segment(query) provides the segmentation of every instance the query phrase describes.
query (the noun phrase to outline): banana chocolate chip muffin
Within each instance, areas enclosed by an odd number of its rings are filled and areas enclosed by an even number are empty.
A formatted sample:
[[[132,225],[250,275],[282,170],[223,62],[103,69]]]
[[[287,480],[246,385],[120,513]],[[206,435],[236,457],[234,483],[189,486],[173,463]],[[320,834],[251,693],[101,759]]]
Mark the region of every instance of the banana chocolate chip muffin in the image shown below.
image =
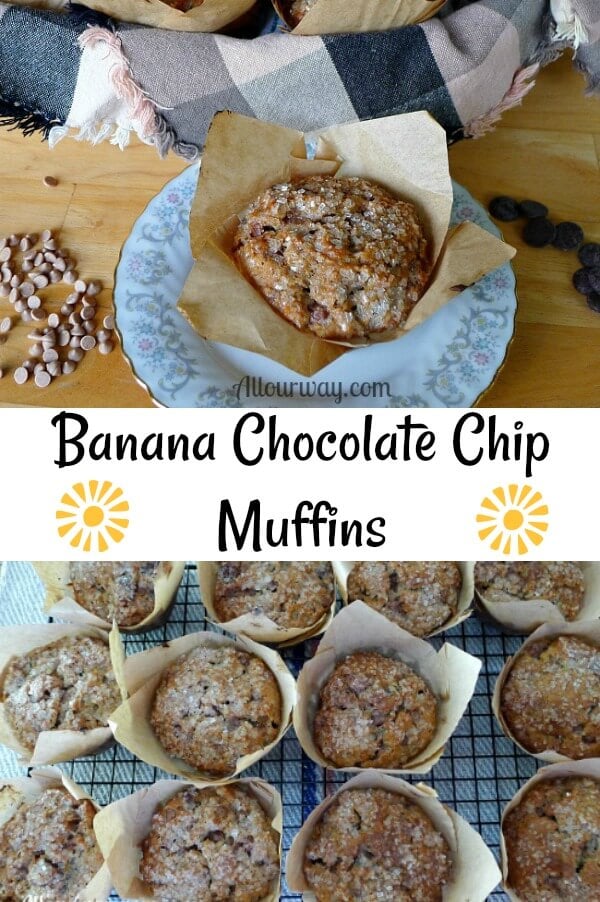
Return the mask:
[[[401,795],[382,789],[368,788],[341,791],[316,825],[305,850],[304,861],[304,876],[318,902],[441,902],[445,886],[449,881],[452,869],[452,855],[448,844],[419,805]]]
[[[84,636],[69,636],[14,657],[9,661],[0,690],[6,718],[22,745],[33,751],[39,734],[44,731],[61,730],[84,731],[107,726],[108,717],[122,701],[112,669],[108,644],[99,638]]]
[[[282,628],[307,628],[319,621],[334,603],[334,582],[331,562],[227,562],[219,564],[214,593],[214,607],[221,622],[227,622],[245,614],[264,614]]]
[[[32,801],[23,798],[13,816],[0,827],[0,901],[5,902],[20,902],[25,899],[42,898],[48,902],[71,902],[83,890],[103,864],[103,858],[97,844],[93,828],[95,809],[89,800],[76,800],[64,789],[47,789]]]
[[[150,831],[143,842],[140,875],[152,889],[153,898],[167,902],[232,900],[236,902],[259,902],[268,894],[279,873],[278,835],[270,825],[268,816],[254,797],[240,785],[201,789],[190,787],[180,791],[154,812]]]
[[[569,622],[578,616],[583,603],[585,588],[583,571],[577,563],[564,561],[550,562],[497,562],[477,562],[474,571],[476,589],[485,601],[492,603],[499,603],[513,601],[534,601],[542,599],[552,602]]]
[[[528,791],[518,805],[509,812],[504,821],[503,829],[508,867],[507,884],[523,902],[590,902],[600,899],[600,783],[588,777],[567,777],[539,782]]]
[[[348,576],[347,589],[349,602],[360,599],[404,629],[416,636],[426,636],[440,627],[456,613],[462,584],[462,575],[457,562],[408,562],[389,561],[385,562],[356,562]]]
[[[314,722],[314,739],[324,757],[338,767],[374,767],[395,769],[410,761],[428,746],[435,732],[437,719],[437,701],[426,682],[403,662],[373,651],[352,653],[339,662],[321,690]]]
[[[310,9],[315,6],[317,0],[284,0],[281,4],[287,23],[293,27],[295,27],[299,24]]]
[[[323,339],[339,340],[364,339],[373,334],[398,329],[405,321],[424,291],[430,267],[424,229],[414,206],[391,195],[387,190],[365,179],[313,176],[293,183],[275,185],[258,197],[240,217],[240,222],[234,238],[233,249],[238,266],[276,311],[300,330],[310,332]]]
[[[517,655],[501,690],[500,711],[514,738],[529,752],[538,753],[547,750],[553,750],[571,759],[594,757],[600,755],[600,648],[574,636],[565,635],[550,639],[541,639],[532,643]]]
[[[275,740],[281,725],[282,699],[276,679],[267,665],[257,656],[230,646],[216,646],[202,645],[183,655],[166,668],[155,694],[151,714],[151,725],[158,739],[168,753],[197,769],[216,776],[233,773],[238,758],[256,752]]]
[[[149,561],[147,562],[71,562],[69,568],[69,576],[75,600],[85,609],[106,621],[111,622],[115,619],[120,627],[130,627],[140,623],[153,612],[155,605],[154,584],[160,568],[166,573],[171,566],[167,563]]]

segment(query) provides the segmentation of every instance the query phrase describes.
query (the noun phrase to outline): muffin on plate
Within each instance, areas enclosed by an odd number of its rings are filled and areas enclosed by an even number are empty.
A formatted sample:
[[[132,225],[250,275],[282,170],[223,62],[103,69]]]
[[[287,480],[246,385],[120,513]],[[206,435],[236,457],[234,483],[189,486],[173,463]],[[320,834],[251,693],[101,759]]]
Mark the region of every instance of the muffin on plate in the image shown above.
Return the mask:
[[[218,899],[240,902],[259,902],[267,896],[279,874],[279,838],[267,815],[255,797],[237,783],[225,786],[201,789],[189,786],[178,792],[155,811],[150,830],[143,842],[140,873],[144,881],[151,887],[153,898],[170,902],[175,898],[212,901]]]
[[[477,562],[475,566],[475,589],[485,600],[491,604],[517,601],[525,603],[542,599],[553,603],[567,621],[575,620],[580,612],[584,599],[585,590],[584,575],[580,566],[575,562],[562,561],[550,562],[495,562]]]
[[[228,645],[217,647],[200,645],[177,659],[165,669],[155,694],[151,709],[150,722],[157,738],[167,753],[206,773],[217,776],[232,773],[239,758],[257,751],[275,740],[281,727],[282,701],[276,678],[270,669],[258,656]]]
[[[336,767],[374,767],[395,769],[412,760],[429,745],[434,735],[437,721],[437,700],[425,681],[404,662],[374,651],[361,651],[350,654],[337,663],[331,675],[322,687],[314,722],[314,740],[322,755]]]
[[[590,902],[600,898],[600,782],[585,776],[566,776],[561,778],[541,780],[529,789],[517,804],[509,810],[503,821],[504,854],[507,867],[506,885],[522,902]]]
[[[315,175],[292,183],[274,185],[263,193],[241,214],[233,243],[233,251],[238,267],[277,312],[300,330],[310,332],[320,338],[337,341],[365,340],[371,335],[394,331],[401,327],[424,291],[430,270],[428,243],[423,225],[413,204],[400,200],[375,183],[362,178]]]
[[[452,854],[447,842],[420,806],[402,795],[378,788],[342,790],[317,822],[304,851],[304,877],[318,902],[354,902],[359,899],[387,902],[441,902],[445,886],[449,881],[452,869]]]
[[[348,576],[347,585],[348,601],[361,600],[412,634],[418,636],[426,636],[438,629],[456,613],[462,585],[462,575],[457,562],[401,562],[397,561],[371,562],[355,562]]]

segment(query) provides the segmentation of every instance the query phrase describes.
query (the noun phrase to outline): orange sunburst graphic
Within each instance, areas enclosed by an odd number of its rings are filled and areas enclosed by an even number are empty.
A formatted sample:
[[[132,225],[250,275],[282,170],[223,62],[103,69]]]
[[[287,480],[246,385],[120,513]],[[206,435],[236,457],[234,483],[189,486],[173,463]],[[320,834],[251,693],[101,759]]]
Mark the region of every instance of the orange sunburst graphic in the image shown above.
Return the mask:
[[[107,551],[110,545],[122,541],[130,520],[125,516],[129,511],[129,504],[120,488],[107,481],[90,480],[86,483],[77,483],[61,497],[61,506],[56,512],[58,534],[69,542],[72,547],[81,549],[86,552],[98,551],[103,552]]]
[[[542,494],[528,485],[511,484],[505,487],[498,487],[482,500],[480,512],[476,515],[476,521],[480,527],[478,531],[479,538],[494,550],[506,555],[517,554],[524,555],[534,546],[541,545],[548,527],[548,507],[543,501]]]

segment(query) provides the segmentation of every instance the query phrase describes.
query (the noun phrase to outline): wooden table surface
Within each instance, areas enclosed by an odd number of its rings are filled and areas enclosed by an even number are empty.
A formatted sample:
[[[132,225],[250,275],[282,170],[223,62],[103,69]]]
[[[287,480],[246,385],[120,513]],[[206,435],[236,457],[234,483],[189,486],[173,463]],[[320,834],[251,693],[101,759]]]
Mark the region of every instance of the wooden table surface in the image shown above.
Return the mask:
[[[38,137],[24,138],[20,133],[0,128],[0,162],[3,174],[0,202],[0,233],[37,232],[46,227],[58,231],[62,245],[74,251],[82,277],[102,279],[101,308],[111,310],[111,289],[121,247],[138,215],[163,185],[186,166],[178,157],[159,160],[153,149],[135,142],[124,153],[107,143],[94,147],[67,138],[52,153]],[[451,173],[485,204],[497,193],[532,198],[546,202],[554,218],[578,220],[589,239],[600,241],[600,99],[585,97],[583,77],[574,72],[566,56],[543,72],[521,107],[507,113],[496,131],[477,141],[464,141],[450,149]],[[545,249],[540,252],[526,247],[519,238],[519,224],[510,224],[503,228],[505,237],[519,249],[515,262],[519,303],[516,332],[503,369],[479,403],[484,406],[600,406],[600,314],[594,314],[571,286],[571,275],[578,264],[575,254]],[[72,376],[59,378],[47,389],[37,389],[30,380],[25,386],[16,386],[9,371],[0,382],[0,406],[152,406],[146,391],[137,383],[119,348],[105,358],[95,351],[87,355]],[[20,363],[26,355],[28,326],[18,325],[0,348],[0,366],[9,370]],[[57,188],[45,188],[41,181],[48,174],[60,180]],[[11,311],[7,301],[0,300],[2,316]]]

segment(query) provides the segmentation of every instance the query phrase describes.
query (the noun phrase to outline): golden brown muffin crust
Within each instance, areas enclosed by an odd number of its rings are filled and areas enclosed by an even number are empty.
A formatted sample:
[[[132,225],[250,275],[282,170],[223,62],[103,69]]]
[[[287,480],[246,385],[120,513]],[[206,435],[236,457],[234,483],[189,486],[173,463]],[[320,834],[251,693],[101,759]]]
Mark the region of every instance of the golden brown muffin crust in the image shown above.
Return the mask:
[[[360,599],[407,631],[417,636],[426,636],[440,627],[456,613],[462,582],[462,574],[456,562],[406,562],[389,561],[385,562],[356,562],[349,574],[347,584],[349,602]]]
[[[282,701],[277,681],[268,666],[257,656],[229,646],[198,646],[169,665],[164,672],[156,692],[151,711],[151,725],[158,739],[169,754],[179,758],[198,770],[217,775],[233,773],[238,758],[258,751],[275,740],[281,725]]]
[[[106,621],[111,622],[116,619],[118,626],[129,627],[137,625],[153,612],[155,605],[154,584],[161,562],[149,561],[147,562],[70,562],[70,580],[75,600],[84,608]]]
[[[403,662],[376,652],[358,652],[349,655],[338,663],[320,693],[319,703],[314,722],[314,738],[324,757],[338,767],[374,767],[395,769],[412,760],[429,745],[435,732],[437,719],[437,700],[424,680]]]
[[[429,272],[426,237],[415,206],[394,197],[383,188],[365,179],[314,176],[289,184],[275,185],[257,198],[242,215],[233,242],[234,255],[239,267],[276,311],[302,331],[309,331],[321,338],[345,341],[397,329],[403,324],[423,292]]]
[[[304,852],[304,875],[318,902],[441,902],[444,887],[450,878],[452,867],[452,858],[449,846],[422,809],[415,803],[398,794],[381,789],[370,788],[341,791],[316,825]]]
[[[518,805],[509,812],[504,821],[503,827],[508,865],[508,884],[524,902],[593,902],[600,899],[600,783],[587,777],[569,777],[541,782],[530,789]]]
[[[227,622],[245,614],[263,614],[280,626],[286,628],[307,628],[320,621],[332,605],[335,599],[333,572],[330,562],[240,562],[222,562],[218,567],[214,595],[214,606],[220,621]]]
[[[547,750],[554,750],[572,759],[600,756],[600,649],[577,637],[564,635],[551,640],[541,640],[533,643],[517,655],[501,690],[500,708],[506,722],[517,741],[530,752],[537,753]]]
[[[583,603],[585,588],[583,571],[579,565],[574,562],[559,561],[555,562],[497,562],[477,562],[475,566],[475,588],[485,600],[491,603],[498,603],[521,600],[525,602],[544,599],[553,603],[559,610],[567,621],[572,621],[578,616]]]
[[[151,828],[142,845],[141,876],[152,888],[153,897],[164,902],[179,902],[184,899],[203,902],[258,902],[265,897],[279,873],[278,836],[257,800],[241,786],[230,786],[206,789],[186,788],[161,805],[153,815]]]
[[[64,638],[11,659],[6,670],[1,689],[6,717],[12,729],[25,748],[33,750],[40,732],[53,730],[66,730],[83,731],[107,726],[108,717],[121,703],[120,693],[111,668],[110,653],[107,643],[96,637],[75,636]]]
[[[24,799],[11,819],[0,828],[0,901],[5,902],[20,902],[29,897],[38,897],[49,902],[70,902],[90,881],[104,863],[93,830],[94,808],[89,800],[76,801],[65,789],[44,790],[32,803]]]

